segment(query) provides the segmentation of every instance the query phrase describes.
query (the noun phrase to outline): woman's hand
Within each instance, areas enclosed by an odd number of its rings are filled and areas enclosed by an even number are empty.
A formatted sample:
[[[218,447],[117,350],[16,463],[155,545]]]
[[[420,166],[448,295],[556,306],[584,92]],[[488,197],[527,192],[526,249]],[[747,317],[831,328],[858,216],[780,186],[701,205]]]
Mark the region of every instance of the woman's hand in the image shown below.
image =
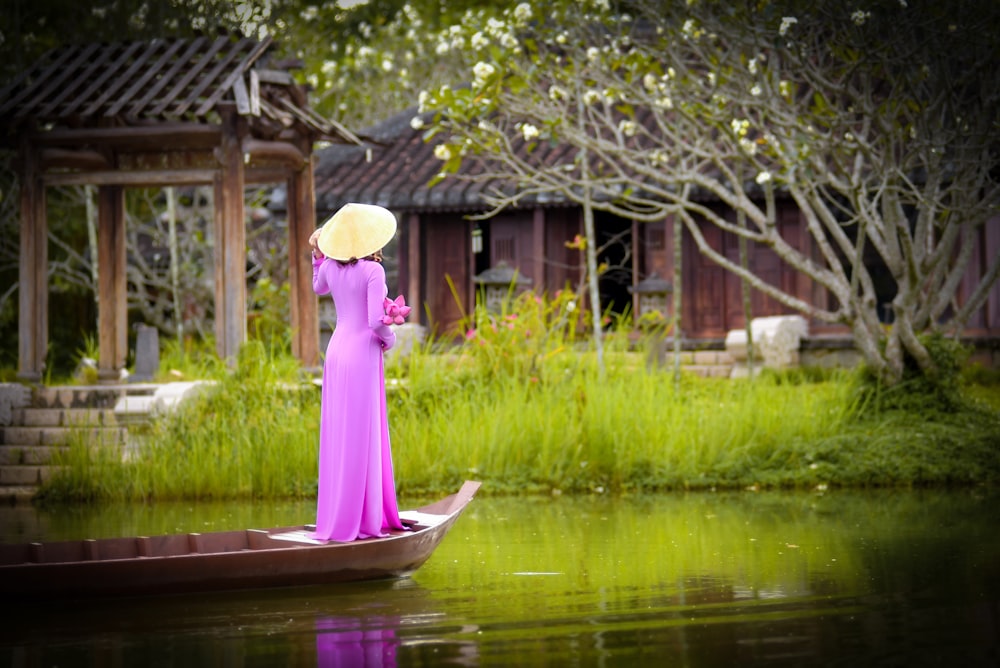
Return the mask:
[[[312,250],[312,256],[316,259],[321,259],[326,256],[318,249],[318,239],[323,228],[319,228],[312,233],[309,239],[309,244]]]

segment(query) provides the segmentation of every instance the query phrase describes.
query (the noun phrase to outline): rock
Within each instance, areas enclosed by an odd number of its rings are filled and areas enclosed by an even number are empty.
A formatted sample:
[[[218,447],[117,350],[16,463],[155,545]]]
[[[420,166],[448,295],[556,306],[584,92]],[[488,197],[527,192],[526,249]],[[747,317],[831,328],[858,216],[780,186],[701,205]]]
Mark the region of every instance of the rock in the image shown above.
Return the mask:
[[[755,358],[755,366],[781,369],[799,366],[799,351],[802,339],[808,336],[808,323],[801,315],[756,318],[751,321],[751,327],[754,349],[758,354]],[[728,331],[725,342],[726,350],[735,363],[731,377],[747,376],[748,347],[746,329]]]

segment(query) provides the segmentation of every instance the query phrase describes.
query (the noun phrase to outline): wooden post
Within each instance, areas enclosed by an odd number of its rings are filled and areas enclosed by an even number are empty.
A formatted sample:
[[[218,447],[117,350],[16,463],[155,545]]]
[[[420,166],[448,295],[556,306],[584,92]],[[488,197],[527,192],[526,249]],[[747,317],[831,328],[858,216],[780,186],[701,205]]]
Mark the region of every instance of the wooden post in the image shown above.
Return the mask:
[[[20,145],[20,217],[19,298],[19,365],[18,378],[28,382],[41,382],[48,344],[47,219],[45,189],[41,176],[37,149],[25,140]]]
[[[631,274],[631,281],[630,285],[634,288],[640,281],[640,264],[646,253],[645,244],[640,243],[640,230],[638,221],[633,219],[631,222],[631,245],[632,251]],[[639,295],[632,292],[632,305],[633,323],[637,324],[640,316],[639,309]]]
[[[312,156],[304,169],[292,173],[287,184],[289,250],[290,314],[292,333],[292,352],[307,370],[319,370],[319,333],[318,302],[312,288],[312,264],[308,239],[317,226],[316,217]]]
[[[414,309],[418,314],[414,322],[425,322],[425,311],[422,307],[426,296],[422,295],[421,275],[422,277],[421,254],[422,235],[419,213],[409,213],[408,219],[407,232],[408,243],[406,248],[408,265],[408,285],[406,289],[406,298],[408,303],[414,305]]]
[[[545,241],[545,210],[541,207],[537,207],[533,210],[532,227],[532,246],[534,253],[532,260],[532,278],[539,294],[543,293],[547,284],[545,278],[545,259],[547,251]]]
[[[127,352],[127,293],[126,264],[127,260],[126,243],[124,190],[121,186],[101,186],[98,190],[98,323],[99,345],[98,379],[102,381],[117,381],[125,364]]]
[[[222,109],[222,137],[218,155],[221,167],[214,177],[215,277],[215,326],[217,355],[232,364],[246,338],[246,238],[244,212],[244,163],[239,132],[240,118],[233,107]]]

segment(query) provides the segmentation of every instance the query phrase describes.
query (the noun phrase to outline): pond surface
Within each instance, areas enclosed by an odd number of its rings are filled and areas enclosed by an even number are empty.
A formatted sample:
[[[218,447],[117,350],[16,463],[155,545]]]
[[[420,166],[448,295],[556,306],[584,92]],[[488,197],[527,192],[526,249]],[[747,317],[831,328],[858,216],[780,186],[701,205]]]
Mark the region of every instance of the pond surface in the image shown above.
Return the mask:
[[[702,666],[993,666],[1000,665],[1000,490],[791,493],[708,493],[626,497],[490,498],[484,489],[428,562],[411,579],[279,590],[9,606],[0,625],[0,666],[418,666],[457,665]],[[175,504],[54,513],[18,508],[0,509],[0,538],[5,542],[230,529],[303,523],[312,519],[312,502],[268,504]]]

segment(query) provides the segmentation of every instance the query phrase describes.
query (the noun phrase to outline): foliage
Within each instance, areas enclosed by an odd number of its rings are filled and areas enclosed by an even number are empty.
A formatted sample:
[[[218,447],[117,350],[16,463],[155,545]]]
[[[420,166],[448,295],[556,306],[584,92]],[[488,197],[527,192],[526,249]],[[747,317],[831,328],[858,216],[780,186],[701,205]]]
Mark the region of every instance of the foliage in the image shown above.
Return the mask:
[[[583,314],[578,306],[578,296],[570,290],[563,290],[556,293],[552,299],[527,291],[517,295],[510,294],[502,301],[500,312],[493,313],[481,305],[464,318],[460,326],[465,332],[466,343],[462,349],[463,364],[467,361],[482,378],[515,376],[539,383],[542,374],[548,369],[547,361],[563,353],[573,350],[580,339],[578,331]]]
[[[291,332],[288,325],[290,321],[290,285],[286,282],[279,286],[267,278],[263,278],[254,285],[251,297],[251,306],[249,314],[250,324],[249,338],[261,340],[265,345],[291,353]]]
[[[923,336],[923,345],[934,359],[934,372],[924,373],[914,359],[907,357],[902,381],[888,387],[876,373],[866,366],[857,376],[859,401],[877,415],[889,410],[901,410],[924,415],[948,414],[960,409],[964,402],[961,386],[961,374],[970,353],[969,348],[956,340],[943,337],[939,333]]]

